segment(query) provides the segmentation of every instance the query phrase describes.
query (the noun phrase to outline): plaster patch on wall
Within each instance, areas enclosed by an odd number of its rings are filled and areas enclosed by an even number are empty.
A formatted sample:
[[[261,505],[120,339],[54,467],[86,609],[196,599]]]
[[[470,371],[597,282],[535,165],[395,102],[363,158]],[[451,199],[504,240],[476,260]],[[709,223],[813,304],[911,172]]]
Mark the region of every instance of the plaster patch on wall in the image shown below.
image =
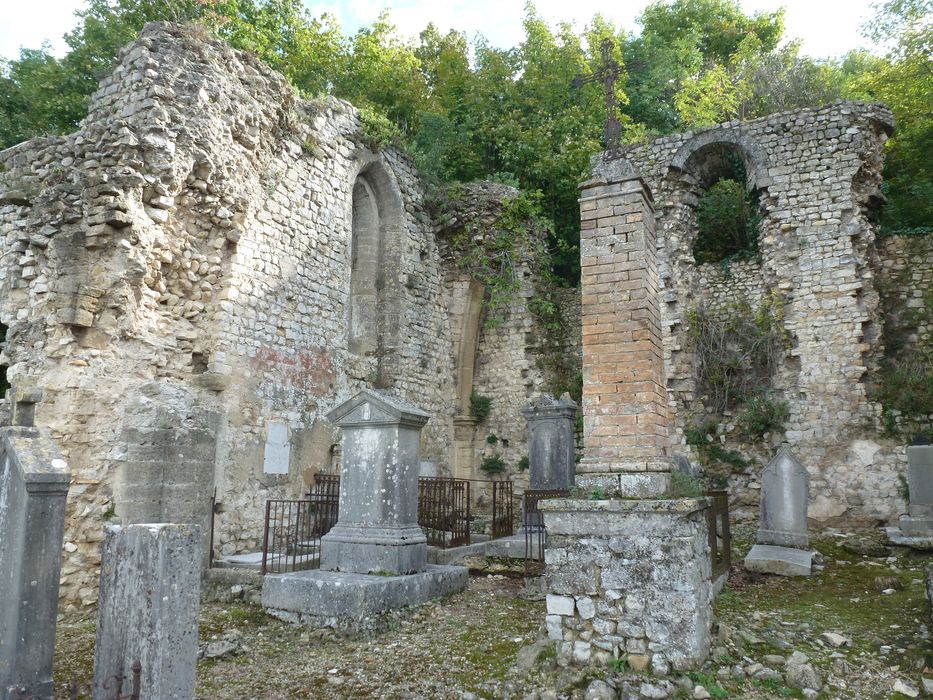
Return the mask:
[[[289,474],[290,445],[288,425],[284,422],[272,420],[267,422],[267,432],[264,454],[263,473],[268,474]]]

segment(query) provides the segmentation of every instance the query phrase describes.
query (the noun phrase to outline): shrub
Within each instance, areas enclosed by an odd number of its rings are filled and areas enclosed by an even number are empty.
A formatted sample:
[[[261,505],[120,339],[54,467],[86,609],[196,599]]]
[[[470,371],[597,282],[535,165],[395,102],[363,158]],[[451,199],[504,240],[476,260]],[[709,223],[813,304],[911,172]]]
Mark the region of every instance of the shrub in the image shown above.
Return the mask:
[[[506,463],[497,455],[492,455],[484,458],[479,468],[488,475],[503,473],[506,469]]]
[[[487,444],[493,445],[498,443],[499,439],[495,434],[491,434],[487,436],[486,441]]]
[[[758,211],[757,197],[748,191],[743,183],[733,179],[721,179],[706,190],[699,198],[696,211],[697,227],[698,231],[693,253],[697,264],[755,258],[758,254],[758,239],[761,226],[761,217]]]
[[[670,483],[667,494],[669,498],[689,498],[702,496],[703,492],[702,486],[699,480],[679,470],[673,470],[670,476]]]
[[[530,463],[529,456],[525,455],[520,458],[517,466],[519,471],[525,471],[529,469]]]
[[[750,439],[760,438],[767,432],[781,430],[789,412],[788,404],[784,401],[773,399],[765,394],[758,394],[747,399],[742,412],[737,421],[738,429],[743,436]]]
[[[470,414],[481,423],[486,420],[491,410],[492,397],[483,396],[474,391],[471,395],[470,400]]]

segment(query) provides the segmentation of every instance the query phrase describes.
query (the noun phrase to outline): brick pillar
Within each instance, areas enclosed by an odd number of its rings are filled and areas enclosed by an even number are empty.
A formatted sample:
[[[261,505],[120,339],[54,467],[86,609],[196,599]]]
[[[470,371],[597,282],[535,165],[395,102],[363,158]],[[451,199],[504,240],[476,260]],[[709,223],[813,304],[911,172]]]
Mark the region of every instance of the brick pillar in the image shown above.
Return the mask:
[[[649,497],[661,495],[668,487],[670,470],[669,445],[669,417],[660,318],[659,282],[651,191],[626,160],[599,161],[590,180],[581,185],[581,233],[584,457],[577,469],[577,483],[584,488],[615,489],[628,496]]]

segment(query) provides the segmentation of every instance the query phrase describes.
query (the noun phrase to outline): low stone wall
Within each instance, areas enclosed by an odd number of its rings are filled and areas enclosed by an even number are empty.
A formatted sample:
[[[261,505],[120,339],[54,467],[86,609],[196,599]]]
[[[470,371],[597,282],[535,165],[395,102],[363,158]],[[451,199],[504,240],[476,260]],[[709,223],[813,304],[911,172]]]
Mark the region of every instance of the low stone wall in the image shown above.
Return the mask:
[[[557,642],[559,660],[565,663],[605,663],[613,658],[625,658],[632,668],[662,674],[699,667],[709,652],[713,594],[705,499],[657,500],[598,500],[555,499],[541,502],[547,533],[546,557],[547,627],[549,637]]]

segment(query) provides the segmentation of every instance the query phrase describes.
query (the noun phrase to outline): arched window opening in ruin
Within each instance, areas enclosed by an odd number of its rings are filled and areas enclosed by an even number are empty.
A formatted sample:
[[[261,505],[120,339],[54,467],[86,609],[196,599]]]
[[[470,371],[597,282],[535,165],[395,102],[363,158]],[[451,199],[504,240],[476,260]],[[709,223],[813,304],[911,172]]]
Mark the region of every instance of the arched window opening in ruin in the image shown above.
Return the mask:
[[[691,156],[692,172],[697,188],[696,219],[697,233],[694,240],[693,255],[697,264],[757,258],[762,218],[760,212],[759,193],[750,187],[746,164],[741,152],[735,145],[717,143],[703,148]]]
[[[352,225],[350,325],[349,342],[351,352],[360,355],[372,355],[378,351],[378,317],[380,281],[381,272],[380,267],[382,238],[378,203],[374,189],[364,175],[360,175],[354,185],[352,197]]]
[[[376,367],[367,369],[367,381],[377,388],[388,388],[394,383],[394,350],[397,346],[401,290],[399,280],[401,236],[402,204],[398,187],[383,163],[377,161],[364,168],[356,178],[352,192],[352,217],[351,268],[349,314],[349,351],[361,358],[376,357]]]

